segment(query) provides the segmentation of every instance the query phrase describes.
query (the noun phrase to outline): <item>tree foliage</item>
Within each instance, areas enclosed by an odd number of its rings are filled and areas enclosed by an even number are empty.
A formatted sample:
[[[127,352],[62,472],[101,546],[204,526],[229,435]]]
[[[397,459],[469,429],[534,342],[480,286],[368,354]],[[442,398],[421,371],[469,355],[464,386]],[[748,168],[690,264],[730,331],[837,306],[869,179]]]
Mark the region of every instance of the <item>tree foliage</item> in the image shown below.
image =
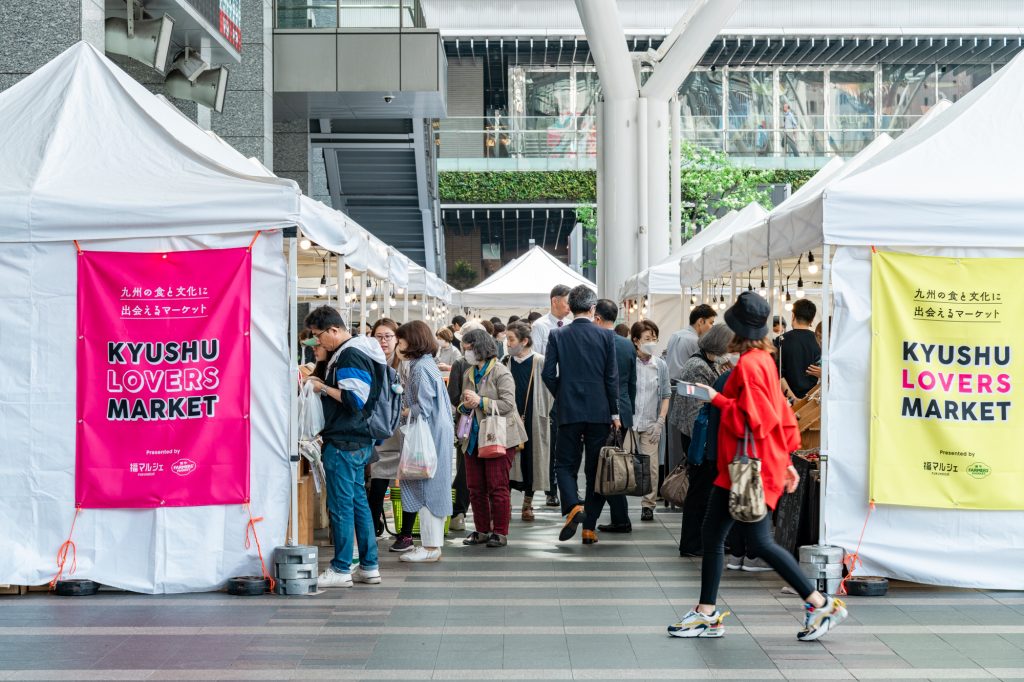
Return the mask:
[[[448,273],[447,279],[449,284],[455,288],[460,290],[469,288],[478,282],[478,272],[466,261],[460,259],[455,262],[452,269]]]

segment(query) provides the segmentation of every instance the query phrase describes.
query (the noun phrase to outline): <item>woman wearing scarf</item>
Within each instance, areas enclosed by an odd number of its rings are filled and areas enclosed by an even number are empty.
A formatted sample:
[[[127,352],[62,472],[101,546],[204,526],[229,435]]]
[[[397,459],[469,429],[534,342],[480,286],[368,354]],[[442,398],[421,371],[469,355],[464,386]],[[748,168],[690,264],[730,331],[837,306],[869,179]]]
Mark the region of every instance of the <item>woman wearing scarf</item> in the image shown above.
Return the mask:
[[[532,502],[535,490],[547,491],[550,487],[550,415],[553,398],[541,379],[545,357],[533,351],[530,325],[520,321],[509,323],[506,332],[506,342],[508,354],[504,362],[512,374],[516,390],[516,408],[523,420],[527,435],[527,439],[514,462],[511,475],[511,487],[522,492],[524,496],[521,517],[524,522],[532,522],[535,518]]]
[[[515,382],[509,369],[498,362],[496,341],[483,329],[464,334],[462,341],[464,356],[469,365],[464,377],[462,401],[458,407],[460,414],[471,417],[472,421],[468,436],[464,438],[465,466],[476,530],[463,541],[467,545],[506,546],[511,514],[511,502],[509,472],[518,446],[527,440],[527,434],[516,408]],[[490,458],[480,458],[480,427],[482,420],[494,413],[505,419],[506,433],[505,450],[502,456]]]

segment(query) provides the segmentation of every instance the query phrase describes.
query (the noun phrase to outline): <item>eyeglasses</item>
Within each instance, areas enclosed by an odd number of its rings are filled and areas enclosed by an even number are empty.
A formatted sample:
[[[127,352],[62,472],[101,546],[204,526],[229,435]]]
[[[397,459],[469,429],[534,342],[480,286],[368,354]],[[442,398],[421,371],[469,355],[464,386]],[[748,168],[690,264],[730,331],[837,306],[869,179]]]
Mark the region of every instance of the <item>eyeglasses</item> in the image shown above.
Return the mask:
[[[375,339],[379,341],[387,341],[394,340],[397,336],[394,334],[387,334],[383,335],[375,335]]]
[[[311,332],[313,336],[317,338],[318,341],[322,335],[328,332],[330,330],[321,330],[323,331],[315,332]]]

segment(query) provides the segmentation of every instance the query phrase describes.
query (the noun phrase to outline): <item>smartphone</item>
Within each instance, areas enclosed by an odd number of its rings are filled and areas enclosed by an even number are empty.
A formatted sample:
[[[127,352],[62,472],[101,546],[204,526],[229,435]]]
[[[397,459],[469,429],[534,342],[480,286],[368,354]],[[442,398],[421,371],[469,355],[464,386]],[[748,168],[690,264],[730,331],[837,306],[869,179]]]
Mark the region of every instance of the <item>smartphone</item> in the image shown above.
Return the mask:
[[[680,381],[676,383],[677,388],[677,392],[680,396],[692,398],[707,402],[711,402],[711,397],[707,388],[693,383]]]

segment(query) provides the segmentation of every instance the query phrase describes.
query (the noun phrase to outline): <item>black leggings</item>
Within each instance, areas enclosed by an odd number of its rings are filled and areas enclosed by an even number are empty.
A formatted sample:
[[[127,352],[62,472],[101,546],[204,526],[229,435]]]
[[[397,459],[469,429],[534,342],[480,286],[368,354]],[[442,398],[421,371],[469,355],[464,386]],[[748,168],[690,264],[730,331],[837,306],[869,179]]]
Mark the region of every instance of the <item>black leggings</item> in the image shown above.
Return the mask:
[[[370,510],[374,523],[375,531],[380,531],[384,529],[384,503],[385,495],[390,486],[391,479],[371,478],[368,493],[368,501]],[[412,536],[413,525],[418,515],[414,512],[403,512],[401,529],[396,529],[399,535]]]
[[[774,542],[771,533],[771,513],[756,523],[736,522],[728,512],[729,491],[715,485],[711,492],[702,531],[703,551],[700,604],[716,605],[724,560],[724,542],[731,528],[735,527],[743,535],[747,553],[763,559],[805,600],[815,591],[814,585],[802,573],[794,557]]]

